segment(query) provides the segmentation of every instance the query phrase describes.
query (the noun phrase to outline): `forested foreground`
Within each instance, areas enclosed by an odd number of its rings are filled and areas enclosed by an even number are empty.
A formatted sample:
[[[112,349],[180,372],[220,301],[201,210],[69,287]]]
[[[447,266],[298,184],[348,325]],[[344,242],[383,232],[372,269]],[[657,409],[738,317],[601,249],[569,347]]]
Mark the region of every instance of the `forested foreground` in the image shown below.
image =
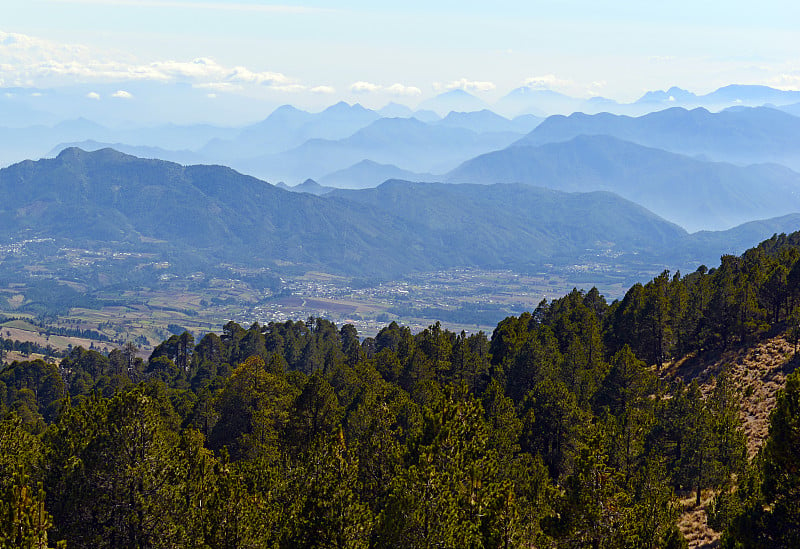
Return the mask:
[[[13,363],[0,372],[3,419],[0,428],[0,536],[3,547],[255,547],[644,547],[675,548],[687,545],[675,523],[681,508],[676,498],[714,489],[717,495],[710,521],[728,547],[799,547],[800,537],[800,373],[792,373],[772,415],[768,440],[756,457],[748,461],[735,380],[723,373],[709,391],[663,374],[664,365],[691,352],[700,357],[784,331],[796,338],[800,307],[800,233],[773,238],[740,257],[723,257],[720,267],[683,276],[665,273],[647,284],[634,286],[621,301],[608,304],[596,290],[572,293],[498,325],[491,337],[451,333],[435,325],[415,335],[394,323],[362,342],[350,324],[339,328],[323,319],[243,327],[230,322],[221,335],[207,333],[197,342],[188,332],[163,341],[144,362],[131,344],[108,355],[76,347],[58,367],[41,361]]]

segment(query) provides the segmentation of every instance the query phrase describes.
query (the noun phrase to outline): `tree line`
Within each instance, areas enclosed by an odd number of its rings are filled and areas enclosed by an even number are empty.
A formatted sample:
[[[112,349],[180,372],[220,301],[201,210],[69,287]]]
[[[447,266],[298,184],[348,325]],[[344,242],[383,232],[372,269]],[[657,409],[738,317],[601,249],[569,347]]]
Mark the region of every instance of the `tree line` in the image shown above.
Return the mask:
[[[792,373],[773,413],[767,445],[755,459],[748,461],[736,383],[724,371],[705,395],[696,382],[669,381],[658,373],[665,363],[689,353],[712,353],[785,330],[797,338],[800,234],[775,236],[739,257],[725,256],[717,269],[702,268],[686,276],[666,272],[609,305],[596,289],[574,292],[499,323],[492,335],[455,333],[435,324],[416,334],[394,322],[363,341],[352,325],[337,326],[322,318],[244,327],[232,322],[198,340],[185,331],[158,344],[145,362],[131,343],[106,355],[77,347],[58,366],[40,361],[16,362],[0,371],[0,545],[7,547],[236,547],[506,547],[679,548],[687,545],[676,525],[680,495],[717,491],[710,519],[728,547],[797,547],[800,528],[798,457],[800,376]]]

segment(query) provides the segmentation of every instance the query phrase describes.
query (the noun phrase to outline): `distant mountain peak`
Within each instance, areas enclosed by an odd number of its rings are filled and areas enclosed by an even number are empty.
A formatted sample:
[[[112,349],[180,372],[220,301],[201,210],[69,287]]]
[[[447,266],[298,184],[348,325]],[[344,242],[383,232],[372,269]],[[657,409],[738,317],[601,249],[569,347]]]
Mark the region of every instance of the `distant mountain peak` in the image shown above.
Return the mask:
[[[310,177],[303,182],[293,187],[283,186],[282,188],[295,192],[299,192],[311,194],[319,196],[331,192],[334,188],[322,186]]]
[[[106,147],[93,151],[87,151],[77,147],[71,146],[64,149],[60,152],[56,158],[60,160],[79,159],[87,159],[108,161],[109,160],[116,160],[128,158],[133,159],[134,157],[118,151],[110,147]]]
[[[417,108],[421,110],[433,110],[441,116],[451,111],[469,112],[478,111],[487,108],[488,105],[480,98],[462,89],[458,88],[457,89],[449,90],[424,101]]]
[[[390,178],[392,179],[388,179],[375,188],[382,190],[387,190],[395,188],[407,188],[412,187],[416,185],[427,185],[426,183],[410,182],[405,180],[394,178]]]
[[[740,104],[754,106],[763,105],[767,103],[784,104],[800,101],[800,91],[782,90],[763,85],[741,84],[729,84],[704,95],[698,95],[676,86],[672,86],[667,90],[647,91],[635,104],[657,104],[661,103],[690,104],[698,104],[707,105],[715,109],[722,107]]]
[[[79,156],[82,152],[84,154],[87,152],[77,147],[65,147],[56,157],[60,159],[62,158],[66,158]]]
[[[397,118],[402,117],[404,118],[413,116],[414,112],[410,107],[394,102],[388,102],[385,106],[378,110],[379,114],[384,117]]]
[[[285,104],[278,107],[272,112],[270,116],[280,113],[294,113],[305,112],[290,104]]]
[[[476,97],[476,96],[460,88],[455,88],[457,89],[450,90],[442,93],[437,96],[439,97]]]
[[[656,90],[647,92],[635,103],[652,103],[675,102],[688,102],[695,101],[699,98],[695,94],[686,90],[676,86],[672,86],[667,90]]]
[[[522,86],[512,90],[507,96],[541,96],[564,97],[569,97],[564,94],[547,88],[538,88],[527,86]]]
[[[686,90],[676,86],[671,86],[667,91],[667,93],[674,94],[687,94],[694,95],[694,94]]]
[[[457,119],[468,117],[482,117],[496,119],[502,119],[509,120],[496,113],[488,109],[482,109],[478,111],[467,112],[457,111],[450,111],[445,117],[442,121]]]
[[[303,120],[311,115],[307,112],[299,109],[290,104],[286,104],[278,107],[263,120],[254,124],[251,128],[262,126],[267,126],[276,123],[280,124],[293,121]]]
[[[351,105],[344,101],[340,101],[324,109],[323,113],[334,114],[342,113],[361,112],[365,112],[370,111],[357,102]]]

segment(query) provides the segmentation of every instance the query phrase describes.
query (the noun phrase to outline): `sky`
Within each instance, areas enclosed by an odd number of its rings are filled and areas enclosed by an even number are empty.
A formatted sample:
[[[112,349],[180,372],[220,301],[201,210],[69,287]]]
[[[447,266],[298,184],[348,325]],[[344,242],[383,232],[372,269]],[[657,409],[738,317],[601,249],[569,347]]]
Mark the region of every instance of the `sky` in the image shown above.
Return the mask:
[[[576,97],[604,96],[623,102],[634,101],[647,91],[677,86],[702,94],[731,83],[768,85],[784,89],[800,89],[800,2],[779,0],[711,2],[707,0],[661,2],[576,0],[495,0],[491,3],[462,0],[385,2],[356,0],[275,3],[253,0],[4,0],[0,20],[0,87],[45,88],[79,86],[86,101],[132,100],[144,83],[183,87],[209,99],[317,108],[342,100],[376,108],[393,101],[411,106],[448,89],[465,89],[490,103],[521,86],[555,90]]]

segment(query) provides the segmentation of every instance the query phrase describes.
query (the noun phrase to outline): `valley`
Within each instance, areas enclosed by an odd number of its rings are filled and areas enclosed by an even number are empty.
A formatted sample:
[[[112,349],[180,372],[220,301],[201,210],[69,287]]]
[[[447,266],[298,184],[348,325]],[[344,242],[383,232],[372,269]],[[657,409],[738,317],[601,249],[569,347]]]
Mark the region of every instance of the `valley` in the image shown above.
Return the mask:
[[[373,336],[388,322],[397,321],[417,332],[438,321],[453,331],[488,332],[503,318],[534,309],[540,301],[595,286],[609,301],[620,298],[630,286],[668,270],[690,273],[702,265],[713,265],[722,255],[739,253],[773,234],[790,232],[800,224],[798,213],[749,222],[727,230],[690,232],[611,192],[563,192],[522,184],[441,184],[390,180],[373,189],[336,189],[322,196],[287,191],[220,166],[186,166],[125,155],[109,149],[89,153],[73,147],[52,160],[28,161],[0,170],[3,219],[0,228],[0,315],[32,319],[44,327],[87,326],[119,345],[132,340],[144,351],[180,329],[198,335],[219,330],[229,321],[266,323],[315,317],[355,326],[361,337]],[[779,198],[775,203],[791,210],[791,202]],[[750,199],[738,198],[737,211]]]
[[[596,287],[610,300],[619,298],[632,283],[652,278],[667,266],[605,263],[595,258],[585,258],[586,263],[562,266],[542,265],[541,271],[523,274],[507,270],[484,270],[476,268],[457,268],[440,271],[415,273],[387,281],[314,272],[296,275],[272,273],[268,270],[220,265],[210,277],[200,271],[179,275],[172,271],[168,262],[157,263],[145,285],[121,283],[89,288],[91,279],[112,281],[115,272],[131,264],[154,259],[135,252],[102,253],[89,250],[68,249],[58,256],[67,261],[36,261],[35,254],[25,255],[26,245],[35,246],[37,241],[14,246],[16,260],[25,262],[30,277],[27,284],[18,277],[0,288],[0,316],[30,318],[55,328],[79,327],[98,331],[118,344],[133,340],[144,352],[170,335],[169,325],[178,326],[199,336],[208,332],[219,332],[230,319],[245,325],[256,321],[262,324],[320,316],[339,324],[353,324],[363,338],[373,336],[390,321],[397,321],[417,332],[440,320],[450,331],[490,332],[501,319],[535,308],[543,299],[554,299],[576,288]],[[34,297],[46,284],[51,302],[37,304]],[[66,349],[67,344],[88,346],[87,341],[54,341],[55,349]],[[12,339],[39,341],[38,331],[28,334],[14,333]],[[94,348],[109,349],[109,342],[93,341]],[[271,288],[261,285],[265,277],[276,281]],[[74,294],[75,289],[82,292],[79,300]],[[4,278],[8,281],[13,274],[7,272]]]

